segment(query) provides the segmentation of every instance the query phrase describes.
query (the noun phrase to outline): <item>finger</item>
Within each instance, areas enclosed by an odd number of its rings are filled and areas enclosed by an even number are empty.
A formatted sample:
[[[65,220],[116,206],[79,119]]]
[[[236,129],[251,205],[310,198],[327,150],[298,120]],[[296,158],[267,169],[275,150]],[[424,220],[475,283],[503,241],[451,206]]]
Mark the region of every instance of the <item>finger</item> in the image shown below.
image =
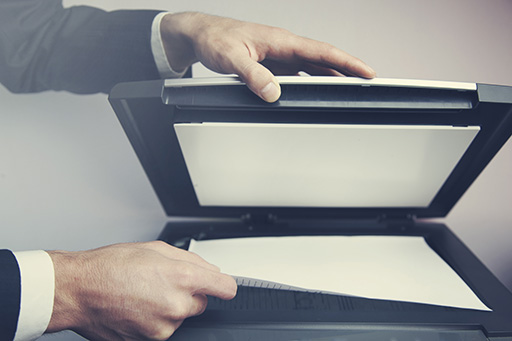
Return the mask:
[[[214,296],[225,300],[229,300],[235,297],[237,290],[237,285],[235,280],[231,276],[221,273],[210,271],[204,271],[196,280],[195,284],[195,289],[193,289],[193,295],[203,295]]]
[[[267,68],[274,75],[297,75],[299,71],[301,71],[302,68],[297,64],[293,63],[285,63],[278,61],[267,59],[260,62],[263,66]]]
[[[283,45],[278,49],[269,49],[267,56],[273,59],[290,60],[302,60],[314,64],[337,70],[343,74],[363,77],[368,78],[372,78],[376,75],[375,71],[361,60],[329,44],[302,37],[292,35],[283,41]]]
[[[320,66],[312,64],[305,64],[301,71],[303,71],[310,75],[321,76],[346,76],[338,71],[333,69]]]
[[[238,57],[234,57],[232,63],[234,71],[244,81],[251,91],[267,102],[271,103],[277,101],[281,94],[280,86],[272,73],[264,66],[258,62],[253,60],[248,56],[242,56]]]
[[[184,319],[202,314],[206,309],[208,303],[208,299],[206,295],[202,294],[197,294],[195,295],[189,295],[183,296],[181,301],[179,303],[169,310],[167,315],[163,314],[165,315],[168,321],[177,322],[181,323]]]
[[[193,296],[192,297],[191,308],[190,312],[189,317],[193,316],[197,316],[203,313],[206,309],[208,303],[208,299],[206,295],[202,294],[197,294]]]
[[[217,266],[206,261],[202,257],[195,253],[189,251],[176,248],[175,250],[166,250],[170,252],[167,256],[172,259],[185,261],[199,266],[214,272],[220,272],[220,268]]]
[[[177,329],[181,326],[184,321],[185,320],[181,319],[179,320],[170,320],[172,321],[167,320],[167,323],[169,323],[172,331],[171,337]]]
[[[333,69],[309,63],[302,63],[298,64],[284,63],[277,61],[270,60],[266,60],[261,63],[270,70],[275,75],[297,75],[300,71],[305,72],[310,75],[323,76],[345,76],[341,73]]]

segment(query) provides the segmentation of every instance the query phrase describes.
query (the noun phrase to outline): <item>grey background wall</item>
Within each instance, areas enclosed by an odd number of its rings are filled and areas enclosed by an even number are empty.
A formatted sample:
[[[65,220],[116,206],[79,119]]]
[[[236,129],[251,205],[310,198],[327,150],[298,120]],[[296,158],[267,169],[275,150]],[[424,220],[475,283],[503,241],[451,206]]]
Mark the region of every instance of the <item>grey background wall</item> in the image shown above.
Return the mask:
[[[35,249],[57,249],[80,250],[117,242],[154,240],[167,220],[135,156],[104,95],[77,96],[65,93],[52,93],[13,95],[0,86],[0,247],[18,250]],[[302,35],[329,42],[366,61],[377,71],[380,77],[429,79],[479,82],[512,85],[512,43],[512,1],[504,0],[486,1],[464,0],[449,1],[371,0],[270,1],[202,0],[90,1],[64,0],[66,6],[82,4],[101,7],[109,10],[123,8],[152,8],[175,11],[195,10],[283,27]],[[503,283],[512,289],[512,214],[512,143],[510,140],[451,212],[445,221]],[[43,337],[55,340],[81,339],[72,332]],[[193,69],[196,76],[212,75],[199,65]]]

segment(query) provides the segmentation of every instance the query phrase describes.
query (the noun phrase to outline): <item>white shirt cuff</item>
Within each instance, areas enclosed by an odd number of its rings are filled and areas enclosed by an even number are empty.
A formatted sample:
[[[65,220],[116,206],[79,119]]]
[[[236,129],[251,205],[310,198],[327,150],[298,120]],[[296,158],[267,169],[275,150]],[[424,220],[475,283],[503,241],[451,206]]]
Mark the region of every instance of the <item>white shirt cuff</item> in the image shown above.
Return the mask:
[[[34,251],[14,252],[20,270],[21,284],[21,294],[20,311],[17,328],[14,341],[20,341],[33,340],[41,336],[46,330],[49,324],[53,309],[55,284],[53,263],[49,255],[44,251]]]
[[[164,12],[157,14],[154,19],[152,24],[151,41],[151,46],[154,59],[159,73],[162,78],[179,78],[183,76],[187,70],[186,69],[180,72],[177,72],[172,69],[168,61],[164,48],[162,39],[161,34],[160,26],[162,19],[169,12]]]

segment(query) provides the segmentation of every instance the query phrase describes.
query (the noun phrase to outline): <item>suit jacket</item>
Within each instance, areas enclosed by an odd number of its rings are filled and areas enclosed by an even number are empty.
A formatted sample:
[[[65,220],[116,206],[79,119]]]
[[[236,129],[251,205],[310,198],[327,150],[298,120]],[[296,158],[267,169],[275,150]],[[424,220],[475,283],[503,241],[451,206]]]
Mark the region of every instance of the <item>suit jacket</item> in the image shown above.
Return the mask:
[[[83,6],[64,9],[61,0],[0,0],[0,82],[13,92],[35,92],[47,90],[65,90],[78,93],[108,92],[117,82],[156,79],[159,75],[152,54],[150,42],[152,22],[158,11],[122,11],[106,12],[99,9]],[[0,340],[11,340],[15,334],[20,308],[20,275],[17,261],[10,251],[0,250]]]
[[[17,262],[13,254],[7,250],[0,250],[0,340],[9,340],[14,338],[17,324],[20,307],[20,293],[21,289],[19,269]]]
[[[117,82],[139,80],[158,79],[159,75],[152,54],[150,40],[152,22],[158,11],[143,10],[106,12],[96,8],[81,6],[64,9],[61,0],[0,0],[0,80],[11,92],[37,92],[47,90],[65,90],[78,93],[108,92]]]

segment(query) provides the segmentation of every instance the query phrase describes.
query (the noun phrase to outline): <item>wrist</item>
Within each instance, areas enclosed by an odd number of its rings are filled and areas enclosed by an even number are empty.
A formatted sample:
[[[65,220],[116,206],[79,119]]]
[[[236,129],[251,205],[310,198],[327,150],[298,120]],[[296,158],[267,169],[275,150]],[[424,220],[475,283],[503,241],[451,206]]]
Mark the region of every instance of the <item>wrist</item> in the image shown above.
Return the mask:
[[[193,64],[198,61],[196,55],[194,46],[195,32],[199,27],[193,23],[199,23],[201,14],[192,12],[185,12],[183,13],[168,13],[162,18],[160,26],[160,32],[164,48],[170,67],[176,72],[182,72]]]
[[[50,333],[68,329],[77,329],[83,322],[84,318],[81,313],[80,290],[83,284],[84,267],[80,265],[82,264],[80,252],[50,251],[49,254],[53,262],[55,274],[55,290],[53,312],[46,332]]]

